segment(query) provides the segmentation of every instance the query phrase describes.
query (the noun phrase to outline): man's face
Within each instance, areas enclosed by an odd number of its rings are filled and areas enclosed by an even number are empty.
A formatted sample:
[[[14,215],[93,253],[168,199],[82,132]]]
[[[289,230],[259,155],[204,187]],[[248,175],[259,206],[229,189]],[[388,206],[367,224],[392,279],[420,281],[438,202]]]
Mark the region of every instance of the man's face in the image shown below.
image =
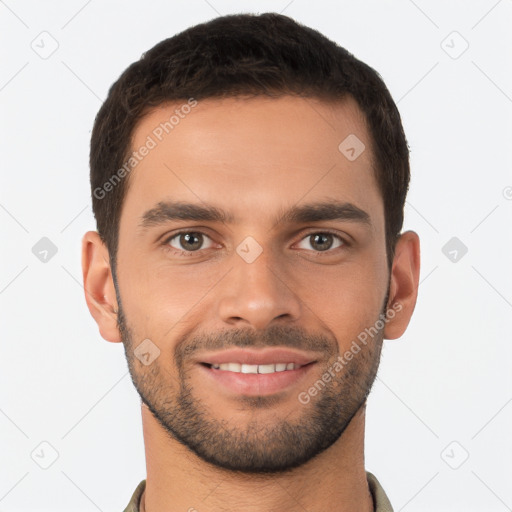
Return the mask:
[[[266,98],[202,100],[166,134],[157,128],[168,120],[180,104],[159,107],[144,117],[135,130],[131,146],[134,150],[148,144],[148,135],[157,143],[131,173],[120,220],[117,271],[119,322],[132,378],[140,396],[164,429],[204,460],[221,467],[249,473],[283,471],[298,466],[335,443],[365,401],[377,372],[383,336],[381,328],[341,370],[333,371],[335,360],[351,348],[361,333],[375,325],[386,306],[389,278],[386,256],[384,210],[371,162],[371,143],[362,114],[351,99],[335,104],[286,96],[279,99]],[[301,369],[265,374],[244,374],[207,366],[208,361],[226,349],[250,350],[251,354],[265,354],[278,347],[303,356]],[[225,215],[223,220],[207,216],[187,218],[185,214],[198,213],[192,208],[184,208],[175,216],[177,202],[213,209]],[[351,149],[337,146],[353,133],[367,147],[354,161]],[[300,400],[330,368],[332,378],[308,395],[309,400]],[[303,207],[336,202],[341,208],[307,209]],[[137,348],[144,340],[145,357],[136,358]],[[236,356],[222,356],[217,362],[237,362]],[[276,363],[284,363],[287,356],[274,356]],[[298,216],[285,215],[294,208]]]

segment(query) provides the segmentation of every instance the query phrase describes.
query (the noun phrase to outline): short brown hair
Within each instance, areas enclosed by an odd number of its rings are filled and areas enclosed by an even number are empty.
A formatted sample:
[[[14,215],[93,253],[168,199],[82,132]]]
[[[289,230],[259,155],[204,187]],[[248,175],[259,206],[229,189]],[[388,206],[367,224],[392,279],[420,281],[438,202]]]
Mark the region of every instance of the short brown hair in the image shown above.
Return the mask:
[[[232,97],[250,95],[265,95],[275,97],[283,95],[297,95],[335,101],[352,95],[365,116],[372,140],[373,158],[378,185],[383,198],[385,213],[387,259],[390,267],[403,223],[403,210],[410,180],[409,151],[398,110],[380,75],[372,68],[317,31],[296,22],[289,17],[273,13],[241,14],[224,16],[192,27],[157,44],[128,67],[111,87],[107,98],[97,114],[92,133],[90,151],[90,174],[93,209],[100,237],[108,248],[114,275],[121,211],[128,179],[120,179],[104,194],[98,193],[125,163],[131,150],[131,141],[137,122],[151,109],[167,102],[178,100]]]

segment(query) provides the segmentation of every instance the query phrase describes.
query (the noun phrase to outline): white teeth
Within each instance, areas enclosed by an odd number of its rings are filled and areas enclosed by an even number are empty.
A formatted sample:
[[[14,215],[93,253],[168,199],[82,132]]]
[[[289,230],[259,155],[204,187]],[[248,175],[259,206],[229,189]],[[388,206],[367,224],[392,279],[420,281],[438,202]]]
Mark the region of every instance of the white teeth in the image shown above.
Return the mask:
[[[268,364],[264,365],[258,365],[258,373],[274,373],[276,370],[275,364]]]
[[[293,370],[301,367],[301,365],[290,363],[265,364],[261,365],[257,365],[233,363],[224,363],[220,364],[212,364],[211,367],[215,369],[240,373],[265,374],[284,371],[287,370]]]
[[[241,364],[241,373],[258,373],[258,365]]]

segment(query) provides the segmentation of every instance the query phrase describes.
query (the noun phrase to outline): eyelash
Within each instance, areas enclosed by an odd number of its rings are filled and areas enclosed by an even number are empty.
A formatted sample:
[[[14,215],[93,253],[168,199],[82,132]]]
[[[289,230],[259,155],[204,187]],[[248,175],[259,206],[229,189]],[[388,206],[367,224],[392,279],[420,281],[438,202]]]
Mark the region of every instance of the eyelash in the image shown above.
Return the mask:
[[[204,249],[199,249],[195,251],[188,251],[175,249],[169,245],[169,242],[182,234],[200,234],[211,239],[205,232],[198,230],[186,229],[174,233],[164,239],[162,243],[164,250],[170,252],[175,256],[187,258],[186,257],[196,256]],[[316,255],[320,256],[324,254],[331,254],[340,249],[348,248],[351,244],[337,233],[329,230],[323,230],[319,231],[313,231],[308,233],[300,239],[300,242],[313,235],[320,234],[327,234],[336,238],[342,242],[342,246],[332,249],[328,249],[325,251],[313,251]]]

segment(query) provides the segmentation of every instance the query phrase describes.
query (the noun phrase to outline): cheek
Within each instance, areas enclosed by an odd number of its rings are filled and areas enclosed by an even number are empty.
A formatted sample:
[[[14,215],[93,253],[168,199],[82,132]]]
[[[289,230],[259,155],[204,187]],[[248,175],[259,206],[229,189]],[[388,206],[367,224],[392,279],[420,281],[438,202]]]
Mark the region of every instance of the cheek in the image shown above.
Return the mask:
[[[371,265],[362,262],[358,264],[351,264],[328,267],[317,266],[315,272],[311,268],[306,272],[296,272],[293,289],[297,296],[304,302],[306,314],[312,313],[316,318],[312,321],[319,321],[332,331],[340,343],[351,345],[351,341],[361,332],[375,323],[381,311],[387,289],[387,272],[385,267],[375,262]]]
[[[129,324],[138,335],[161,339],[169,337],[169,332],[179,322],[186,322],[189,315],[193,316],[203,309],[209,298],[216,298],[211,293],[228,269],[220,266],[198,265],[171,265],[164,260],[152,261],[132,254],[127,265],[121,268],[118,276],[122,303]]]

